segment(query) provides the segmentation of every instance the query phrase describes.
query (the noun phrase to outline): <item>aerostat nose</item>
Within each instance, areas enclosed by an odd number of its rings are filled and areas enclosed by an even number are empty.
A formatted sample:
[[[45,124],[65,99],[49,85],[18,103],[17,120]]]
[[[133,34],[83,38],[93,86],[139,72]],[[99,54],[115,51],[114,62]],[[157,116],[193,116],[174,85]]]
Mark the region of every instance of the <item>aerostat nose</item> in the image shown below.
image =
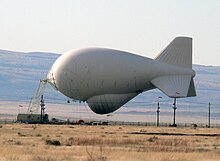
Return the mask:
[[[53,70],[52,67],[48,73],[47,77],[47,81],[55,90],[59,90],[58,89],[56,85],[55,79],[53,74]]]
[[[49,71],[47,75],[47,80],[50,85],[56,90],[59,90],[60,78],[64,77],[63,76],[63,73],[64,69],[63,69],[65,66],[65,62],[64,64],[63,57],[65,56],[61,55],[54,63]]]

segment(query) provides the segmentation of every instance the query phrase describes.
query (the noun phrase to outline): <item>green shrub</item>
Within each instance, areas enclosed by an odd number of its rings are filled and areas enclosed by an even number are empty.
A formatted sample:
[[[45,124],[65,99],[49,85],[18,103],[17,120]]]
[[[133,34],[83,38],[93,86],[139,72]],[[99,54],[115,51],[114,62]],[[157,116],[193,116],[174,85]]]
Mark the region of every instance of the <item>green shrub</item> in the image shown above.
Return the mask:
[[[46,140],[46,144],[49,145],[51,145],[60,146],[61,144],[59,140],[52,140],[48,139],[50,140]]]

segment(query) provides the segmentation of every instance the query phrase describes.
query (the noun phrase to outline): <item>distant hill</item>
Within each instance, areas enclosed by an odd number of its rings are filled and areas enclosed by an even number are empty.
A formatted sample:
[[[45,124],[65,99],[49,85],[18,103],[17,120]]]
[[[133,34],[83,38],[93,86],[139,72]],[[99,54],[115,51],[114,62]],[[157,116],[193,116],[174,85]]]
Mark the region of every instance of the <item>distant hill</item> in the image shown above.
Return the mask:
[[[0,84],[1,88],[0,93],[0,99],[3,100],[23,100],[28,99],[35,94],[38,87],[39,80],[45,78],[49,69],[52,65],[55,60],[59,57],[59,54],[50,53],[34,52],[28,53],[14,52],[2,50],[0,50]]]
[[[36,93],[40,79],[46,78],[48,71],[54,62],[60,55],[55,53],[33,52],[27,53],[7,51],[5,50],[0,50],[0,100],[17,101],[29,101],[32,96]],[[193,69],[196,71],[195,84],[197,92],[197,97],[181,99],[178,99],[179,105],[178,107],[184,107],[185,109],[189,108],[195,108],[202,112],[203,109],[207,109],[208,102],[211,102],[212,106],[216,107],[220,106],[220,66],[215,66],[193,65]],[[161,103],[164,108],[168,108],[172,107],[172,100],[166,96],[159,90],[155,89],[141,94],[124,106],[127,107],[155,107],[156,103],[158,99],[158,96],[162,96]],[[53,89],[48,85],[46,91],[45,95],[45,99],[49,102],[64,102],[68,99],[58,92]]]

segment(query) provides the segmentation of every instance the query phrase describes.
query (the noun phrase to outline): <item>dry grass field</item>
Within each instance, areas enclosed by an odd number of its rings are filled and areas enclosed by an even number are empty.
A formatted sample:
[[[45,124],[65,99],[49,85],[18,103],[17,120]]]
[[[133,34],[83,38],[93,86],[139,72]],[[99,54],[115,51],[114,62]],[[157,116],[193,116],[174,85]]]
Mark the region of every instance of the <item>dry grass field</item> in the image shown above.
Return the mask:
[[[75,161],[114,161],[118,160],[123,161],[136,161],[134,160],[152,161],[220,161],[220,129],[211,129],[199,128],[195,129],[191,128],[178,128],[131,126],[90,126],[56,125],[41,125],[19,124],[4,124],[0,126],[0,161]]]

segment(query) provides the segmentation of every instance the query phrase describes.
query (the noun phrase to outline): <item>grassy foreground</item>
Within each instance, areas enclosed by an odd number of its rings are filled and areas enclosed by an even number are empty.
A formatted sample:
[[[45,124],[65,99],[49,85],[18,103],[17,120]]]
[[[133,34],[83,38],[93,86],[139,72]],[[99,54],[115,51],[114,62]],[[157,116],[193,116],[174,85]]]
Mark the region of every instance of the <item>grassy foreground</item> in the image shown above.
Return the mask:
[[[127,161],[143,160],[152,161],[220,161],[220,129],[204,129],[179,128],[126,126],[90,126],[56,125],[39,125],[17,124],[4,124],[0,126],[0,161],[72,161],[76,160],[89,161],[110,161],[114,160]]]

